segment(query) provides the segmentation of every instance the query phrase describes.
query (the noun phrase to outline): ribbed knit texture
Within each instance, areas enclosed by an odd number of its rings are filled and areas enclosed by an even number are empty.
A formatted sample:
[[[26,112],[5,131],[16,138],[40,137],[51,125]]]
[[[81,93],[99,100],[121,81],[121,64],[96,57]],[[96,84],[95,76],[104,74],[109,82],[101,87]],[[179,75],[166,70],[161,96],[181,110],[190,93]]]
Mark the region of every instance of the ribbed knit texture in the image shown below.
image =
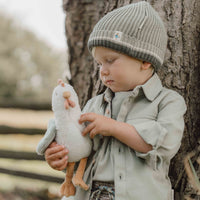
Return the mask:
[[[89,38],[88,43],[88,47],[91,52],[92,48],[96,46],[100,46],[107,47],[143,61],[150,62],[155,68],[160,67],[163,63],[167,42],[167,36],[165,28],[163,23],[161,19],[157,13],[148,2],[142,1],[142,2],[130,4],[114,10],[105,15],[95,26]]]

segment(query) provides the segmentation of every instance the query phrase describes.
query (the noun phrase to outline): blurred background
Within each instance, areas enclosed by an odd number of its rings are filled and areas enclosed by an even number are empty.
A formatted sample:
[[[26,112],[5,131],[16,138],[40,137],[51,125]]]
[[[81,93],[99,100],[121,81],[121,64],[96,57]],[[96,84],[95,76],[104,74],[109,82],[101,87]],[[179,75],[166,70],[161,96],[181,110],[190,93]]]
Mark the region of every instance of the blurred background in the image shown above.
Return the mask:
[[[43,159],[44,158],[35,154],[36,145],[44,133],[49,119],[53,118],[53,114],[51,110],[51,96],[53,88],[57,85],[57,78],[70,79],[70,75],[67,63],[67,50],[64,25],[65,15],[62,8],[62,0],[0,0],[0,200],[19,200],[24,199],[28,200],[47,199],[58,199],[59,188],[64,176],[64,172],[58,172],[50,168]]]

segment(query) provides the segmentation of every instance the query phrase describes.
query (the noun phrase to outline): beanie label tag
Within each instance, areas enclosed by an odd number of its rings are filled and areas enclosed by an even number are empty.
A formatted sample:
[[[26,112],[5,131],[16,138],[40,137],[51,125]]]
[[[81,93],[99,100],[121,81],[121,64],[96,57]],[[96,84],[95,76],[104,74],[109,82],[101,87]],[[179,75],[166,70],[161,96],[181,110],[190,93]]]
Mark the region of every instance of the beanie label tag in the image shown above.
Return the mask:
[[[116,31],[114,34],[113,39],[119,41],[121,40],[122,36],[123,33],[119,31]]]

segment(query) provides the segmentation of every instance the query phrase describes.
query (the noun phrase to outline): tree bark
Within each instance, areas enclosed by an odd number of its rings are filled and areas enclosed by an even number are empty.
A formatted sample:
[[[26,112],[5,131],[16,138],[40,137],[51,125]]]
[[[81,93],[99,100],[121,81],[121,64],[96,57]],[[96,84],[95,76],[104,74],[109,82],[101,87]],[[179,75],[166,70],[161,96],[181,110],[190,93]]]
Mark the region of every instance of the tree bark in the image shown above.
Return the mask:
[[[184,199],[183,195],[194,193],[188,181],[184,168],[183,160],[187,153],[193,150],[196,152],[196,159],[199,155],[197,150],[199,138],[200,126],[200,102],[198,99],[200,92],[200,65],[199,67],[200,55],[200,4],[200,0],[166,0],[162,1],[154,0],[146,0],[152,5],[162,18],[166,27],[168,35],[168,45],[164,65],[157,71],[165,87],[175,90],[185,98],[187,106],[187,112],[185,116],[185,131],[180,150],[171,163],[170,176],[175,193],[175,200]],[[82,107],[90,97],[102,92],[104,88],[100,82],[96,65],[93,62],[92,58],[87,49],[87,41],[90,33],[93,27],[100,18],[108,12],[123,5],[135,2],[139,2],[139,0],[110,0],[106,1],[96,0],[81,0],[77,1],[69,0],[63,0],[63,6],[66,13],[66,34],[69,51],[69,63],[72,76],[71,84],[74,86],[79,96]],[[200,170],[193,159],[195,168],[200,174]]]
[[[96,94],[96,92],[99,88],[98,74],[96,70],[94,70],[92,57],[88,51],[87,46],[87,41],[92,28],[97,22],[102,15],[103,17],[104,6],[104,2],[100,0],[82,0],[78,1],[68,0],[63,0],[63,6],[66,13],[66,20],[65,27],[68,47],[69,61],[70,70],[72,78],[70,82],[74,87],[78,94],[80,103],[83,106],[87,101],[89,99]]]

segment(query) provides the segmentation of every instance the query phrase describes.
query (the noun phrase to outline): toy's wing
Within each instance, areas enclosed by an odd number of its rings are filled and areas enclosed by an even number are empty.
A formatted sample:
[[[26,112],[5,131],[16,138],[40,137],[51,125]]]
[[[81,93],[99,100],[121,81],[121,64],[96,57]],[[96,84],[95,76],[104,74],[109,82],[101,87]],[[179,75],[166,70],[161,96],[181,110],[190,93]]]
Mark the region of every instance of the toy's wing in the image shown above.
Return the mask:
[[[48,124],[48,127],[46,132],[44,136],[40,141],[37,146],[36,151],[38,155],[44,155],[45,152],[48,146],[52,143],[55,138],[56,134],[56,130],[55,121],[54,119],[51,119]]]

